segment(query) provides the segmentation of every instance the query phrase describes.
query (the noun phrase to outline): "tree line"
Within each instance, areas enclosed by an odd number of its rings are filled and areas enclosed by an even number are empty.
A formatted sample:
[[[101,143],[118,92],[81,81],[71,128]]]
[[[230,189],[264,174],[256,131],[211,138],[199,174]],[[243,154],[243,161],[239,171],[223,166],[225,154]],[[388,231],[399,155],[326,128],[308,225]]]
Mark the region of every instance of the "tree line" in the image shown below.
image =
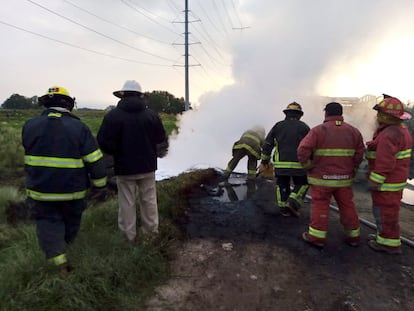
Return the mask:
[[[158,113],[163,112],[169,114],[178,114],[185,111],[185,102],[183,98],[177,98],[173,95],[166,91],[153,91],[144,93],[148,98],[148,106],[153,110]],[[1,108],[6,109],[39,109],[38,96],[28,97],[18,94],[13,94],[7,99],[2,103]],[[115,106],[110,106],[105,109],[113,108]]]

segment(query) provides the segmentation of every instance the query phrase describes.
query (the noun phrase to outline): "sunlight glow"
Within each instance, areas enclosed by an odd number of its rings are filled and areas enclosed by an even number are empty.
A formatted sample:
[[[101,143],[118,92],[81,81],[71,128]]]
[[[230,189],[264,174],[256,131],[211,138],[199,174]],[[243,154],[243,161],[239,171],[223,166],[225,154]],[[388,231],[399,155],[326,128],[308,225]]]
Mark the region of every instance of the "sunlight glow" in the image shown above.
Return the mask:
[[[404,101],[414,101],[414,91],[412,79],[414,72],[414,37],[403,37],[398,39],[392,40],[380,45],[375,49],[371,51],[361,51],[359,56],[347,62],[338,61],[329,72],[325,73],[320,80],[317,86],[317,91],[321,94],[329,96],[362,96],[368,94],[376,95],[377,94],[387,93],[397,97]]]

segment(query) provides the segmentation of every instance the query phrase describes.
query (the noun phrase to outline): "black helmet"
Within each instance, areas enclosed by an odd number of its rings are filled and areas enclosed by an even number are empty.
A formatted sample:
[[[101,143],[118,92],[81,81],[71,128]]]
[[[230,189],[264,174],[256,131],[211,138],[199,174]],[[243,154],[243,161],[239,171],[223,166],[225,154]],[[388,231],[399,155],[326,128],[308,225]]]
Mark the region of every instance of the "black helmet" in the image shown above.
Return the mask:
[[[282,111],[286,114],[288,114],[293,113],[297,115],[302,116],[303,114],[302,108],[300,104],[296,102],[292,102]]]

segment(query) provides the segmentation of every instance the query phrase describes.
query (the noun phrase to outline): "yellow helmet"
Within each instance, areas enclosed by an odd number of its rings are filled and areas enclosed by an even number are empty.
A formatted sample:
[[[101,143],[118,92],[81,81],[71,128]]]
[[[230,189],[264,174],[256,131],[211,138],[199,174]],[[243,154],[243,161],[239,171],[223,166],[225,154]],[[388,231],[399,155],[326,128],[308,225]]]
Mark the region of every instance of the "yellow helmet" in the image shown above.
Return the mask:
[[[57,94],[64,95],[70,97],[70,95],[68,91],[64,87],[58,86],[53,86],[47,89],[46,95],[52,95]]]
[[[39,104],[48,107],[56,106],[66,108],[70,110],[72,110],[74,106],[75,102],[75,98],[72,98],[66,88],[59,86],[51,86],[46,92],[46,94],[38,98]]]

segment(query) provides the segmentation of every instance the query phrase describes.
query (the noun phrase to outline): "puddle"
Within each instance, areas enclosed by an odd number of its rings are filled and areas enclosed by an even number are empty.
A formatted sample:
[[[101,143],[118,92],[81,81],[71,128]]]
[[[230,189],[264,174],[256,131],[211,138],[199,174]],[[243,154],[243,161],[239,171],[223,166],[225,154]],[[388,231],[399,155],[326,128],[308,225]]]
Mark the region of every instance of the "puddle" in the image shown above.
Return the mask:
[[[409,205],[414,205],[414,180],[409,180],[408,179],[406,188],[403,191],[402,202]]]

